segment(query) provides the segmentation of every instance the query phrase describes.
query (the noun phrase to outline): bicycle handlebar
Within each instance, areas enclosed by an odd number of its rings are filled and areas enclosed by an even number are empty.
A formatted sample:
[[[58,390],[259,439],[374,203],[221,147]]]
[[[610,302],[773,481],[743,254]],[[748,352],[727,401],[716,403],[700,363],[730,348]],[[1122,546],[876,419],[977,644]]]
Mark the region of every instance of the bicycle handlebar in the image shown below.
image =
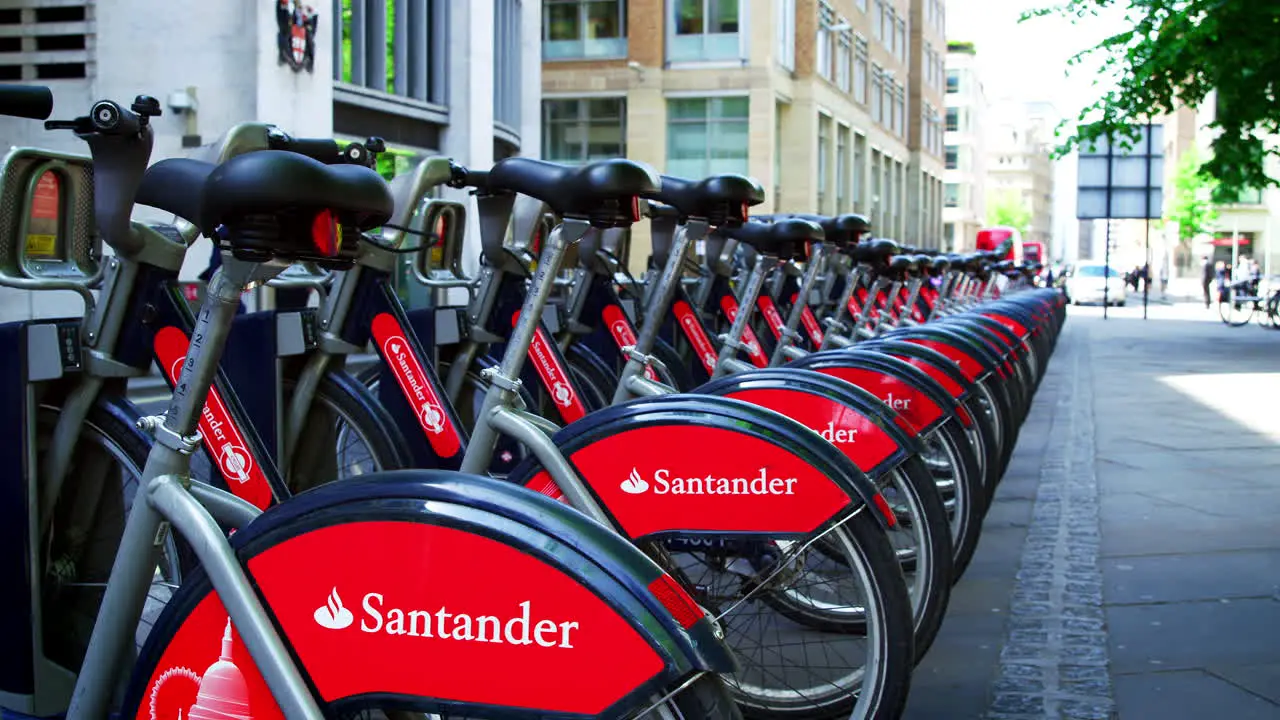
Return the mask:
[[[0,87],[0,115],[40,120],[46,120],[53,111],[53,95],[50,89],[44,86],[18,85],[5,85]]]

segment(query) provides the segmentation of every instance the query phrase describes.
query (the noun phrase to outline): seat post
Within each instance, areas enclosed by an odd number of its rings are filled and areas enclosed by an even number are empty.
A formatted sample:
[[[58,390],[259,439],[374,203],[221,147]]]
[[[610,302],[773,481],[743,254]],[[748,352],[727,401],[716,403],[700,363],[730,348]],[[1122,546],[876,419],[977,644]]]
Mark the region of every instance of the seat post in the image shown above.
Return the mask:
[[[566,218],[563,223],[552,231],[546,240],[527,295],[497,371],[487,375],[491,385],[486,395],[460,469],[464,472],[484,474],[491,462],[498,438],[497,431],[490,423],[490,418],[498,407],[510,406],[517,400],[520,376],[548,300],[554,288],[556,276],[568,246],[580,240],[591,227],[587,220]]]
[[[810,257],[799,287],[796,300],[792,305],[786,322],[770,362],[770,367],[777,367],[784,364],[789,358],[793,357],[795,338],[799,336],[798,329],[802,320],[802,315],[813,287],[816,283],[825,261],[826,243],[814,242],[811,248]]]

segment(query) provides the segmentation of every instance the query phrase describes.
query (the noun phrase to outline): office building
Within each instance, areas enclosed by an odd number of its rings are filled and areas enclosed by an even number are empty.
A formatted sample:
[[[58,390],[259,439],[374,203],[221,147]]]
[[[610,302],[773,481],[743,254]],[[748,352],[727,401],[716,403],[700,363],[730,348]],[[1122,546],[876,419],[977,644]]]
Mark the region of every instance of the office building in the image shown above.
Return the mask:
[[[946,66],[946,107],[944,161],[946,169],[943,216],[944,228],[943,234],[944,246],[956,252],[972,251],[979,230],[986,225],[986,175],[987,167],[985,118],[987,113],[987,101],[979,70],[974,46],[970,43],[949,43]]]
[[[942,99],[945,72],[944,11],[942,0],[546,0],[543,4],[543,152],[548,160],[580,162],[624,154],[671,174],[698,178],[717,173],[739,172],[758,178],[769,196],[758,212],[859,212],[870,216],[876,234],[912,244],[938,246],[941,233]],[[632,265],[639,265],[648,250],[644,227],[635,232]]]
[[[381,168],[388,176],[431,154],[443,154],[481,168],[508,154],[540,154],[540,3],[529,0],[391,0],[387,2],[264,0],[167,0],[163,5],[135,0],[112,3],[108,13],[100,2],[58,0],[14,0],[0,9],[0,80],[48,84],[55,92],[55,117],[66,118],[85,113],[95,99],[107,98],[129,102],[140,92],[159,98],[164,114],[153,121],[156,137],[153,160],[184,155],[212,142],[238,122],[272,122],[297,136],[363,140],[371,136],[385,137],[391,152]],[[0,321],[76,311],[79,301],[69,293],[27,293],[0,288]],[[37,121],[0,117],[0,132],[10,145],[31,145],[81,153],[87,148],[69,133],[46,133]],[[208,263],[209,247],[203,240],[189,251],[183,279],[192,279]],[[140,208],[135,217],[165,220],[167,216]]]
[[[995,201],[1017,201],[1029,214],[1030,220],[1023,234],[1023,240],[1044,243],[1050,257],[1056,257],[1051,241],[1053,232],[1054,168],[1051,156],[1057,119],[1053,107],[1045,103],[1004,100],[992,104],[987,115],[987,196],[988,210]]]

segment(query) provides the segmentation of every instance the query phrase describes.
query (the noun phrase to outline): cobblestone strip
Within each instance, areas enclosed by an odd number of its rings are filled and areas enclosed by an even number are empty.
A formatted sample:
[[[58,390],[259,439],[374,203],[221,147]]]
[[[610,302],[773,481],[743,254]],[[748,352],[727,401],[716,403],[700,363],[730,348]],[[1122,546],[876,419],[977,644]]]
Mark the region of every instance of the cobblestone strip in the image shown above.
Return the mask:
[[[1011,613],[988,720],[1014,720],[1056,718],[1075,720],[1108,720],[1114,717],[1105,620],[1102,604],[1102,578],[1098,560],[1100,545],[1098,488],[1094,464],[1095,452],[1092,389],[1086,334],[1077,327],[1059,344],[1054,362],[1066,364],[1058,391],[1037,494],[1010,605]]]

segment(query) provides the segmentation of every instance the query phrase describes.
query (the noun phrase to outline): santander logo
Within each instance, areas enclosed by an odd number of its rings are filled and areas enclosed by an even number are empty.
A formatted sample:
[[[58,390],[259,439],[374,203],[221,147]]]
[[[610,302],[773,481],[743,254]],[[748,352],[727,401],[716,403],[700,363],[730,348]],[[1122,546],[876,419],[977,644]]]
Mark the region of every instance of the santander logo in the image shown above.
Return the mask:
[[[416,412],[423,427],[433,434],[441,434],[445,428],[444,413],[435,401],[434,393],[429,391],[424,378],[420,377],[410,362],[407,342],[403,336],[394,335],[382,341],[383,356],[389,359],[397,377],[412,395],[418,406]]]
[[[650,486],[648,482],[641,477],[637,469],[633,468],[632,472],[627,479],[622,482],[621,489],[628,494],[641,494],[647,492]]]
[[[211,389],[201,413],[201,428],[204,439],[209,445],[223,475],[227,480],[242,484],[247,482],[254,467],[253,459],[243,445],[243,441],[233,427],[229,415],[216,389]],[[176,384],[186,358],[181,357],[172,362],[170,369],[170,376]]]
[[[565,407],[569,407],[574,399],[572,391],[570,387],[562,381],[555,381],[552,387],[552,396],[554,401],[558,406]]]
[[[639,495],[652,491],[652,495],[795,495],[795,488],[798,478],[770,478],[766,468],[760,468],[758,477],[718,477],[712,473],[701,477],[676,477],[670,469],[662,468],[653,472],[652,480],[646,480],[634,466],[628,477],[619,486],[626,494]]]
[[[362,597],[359,629],[362,633],[457,641],[532,646],[547,648],[574,649],[575,631],[581,632],[579,621],[555,620],[535,616],[531,601],[519,602],[511,612],[500,615],[477,615],[449,610],[442,604],[436,610],[389,607],[384,593],[370,592]],[[324,605],[316,609],[313,618],[321,628],[337,631],[343,630],[355,624],[355,615],[344,606],[335,586]]]
[[[818,432],[824,439],[833,444],[845,444],[854,442],[859,431],[859,428],[837,428],[834,421],[830,421],[825,428],[823,428]]]
[[[322,627],[333,630],[342,630],[354,623],[354,617],[351,611],[344,606],[335,586],[331,592],[325,605],[316,609],[314,613],[314,619]]]

